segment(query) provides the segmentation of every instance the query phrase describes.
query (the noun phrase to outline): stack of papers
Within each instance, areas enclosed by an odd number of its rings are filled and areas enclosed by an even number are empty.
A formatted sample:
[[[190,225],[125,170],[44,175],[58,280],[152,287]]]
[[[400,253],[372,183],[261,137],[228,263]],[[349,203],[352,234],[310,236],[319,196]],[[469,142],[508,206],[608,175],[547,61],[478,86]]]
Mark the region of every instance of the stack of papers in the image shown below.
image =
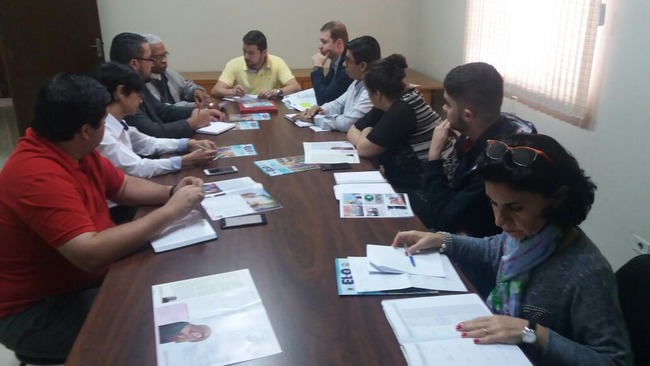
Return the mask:
[[[298,110],[302,112],[317,104],[315,93],[313,88],[305,90],[285,96],[282,101],[289,108]]]
[[[189,214],[173,223],[161,232],[161,233],[151,240],[151,244],[153,249],[156,253],[170,250],[218,238],[217,234],[208,221],[203,218],[200,212],[196,210],[192,210]]]
[[[395,193],[391,185],[387,183],[379,171],[368,171],[364,172],[356,172],[334,173],[335,180],[337,184],[333,186],[335,196],[337,200],[340,200],[343,194],[363,192],[368,193]]]
[[[210,122],[210,125],[198,129],[194,132],[201,134],[217,135],[236,127],[235,124],[222,122]]]
[[[367,257],[349,257],[336,259],[337,273],[337,283],[339,295],[358,295],[431,293],[439,291],[451,291],[466,292],[467,289],[447,257],[437,252],[412,255],[416,266],[412,265],[403,248],[396,248],[386,245],[377,245],[367,244]]]
[[[382,306],[388,320],[398,340],[409,366],[446,365],[533,365],[517,345],[497,344],[474,344],[472,338],[461,338],[461,333],[455,329],[457,324],[482,316],[491,316],[491,312],[477,294],[459,294],[454,295],[387,300],[382,300]]]
[[[334,177],[337,184],[355,184],[378,183],[386,183],[387,181],[382,175],[379,171],[364,171],[362,172],[342,172],[334,173]]]
[[[305,154],[305,162],[311,164],[336,163],[360,163],[360,161],[358,153],[354,146],[349,141],[332,141],[328,142],[305,142],[303,143]]]
[[[211,185],[204,184],[204,191],[210,192],[201,203],[201,205],[212,220],[217,220],[222,218],[239,216],[267,211],[283,207],[279,203],[266,192],[261,184],[254,181],[249,177],[245,177],[230,180],[215,182]]]

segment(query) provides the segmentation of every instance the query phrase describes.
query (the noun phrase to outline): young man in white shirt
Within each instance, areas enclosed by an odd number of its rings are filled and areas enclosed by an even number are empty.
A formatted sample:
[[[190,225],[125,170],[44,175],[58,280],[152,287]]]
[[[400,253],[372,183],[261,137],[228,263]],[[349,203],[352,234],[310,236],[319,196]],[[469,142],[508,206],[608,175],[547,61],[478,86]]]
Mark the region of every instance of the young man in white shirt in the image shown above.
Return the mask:
[[[293,120],[313,121],[318,127],[329,130],[335,130],[347,132],[353,124],[371,110],[373,106],[364,87],[363,79],[367,69],[372,62],[381,58],[380,46],[375,38],[366,35],[354,39],[348,43],[345,58],[343,65],[348,76],[354,80],[345,93],[331,102],[318,106],[314,106],[307,110],[296,115]]]
[[[97,148],[99,152],[121,170],[130,175],[143,178],[147,178],[176,171],[189,166],[202,165],[210,163],[216,155],[216,145],[210,140],[158,138],[139,132],[137,128],[128,125],[123,121],[123,117],[135,114],[141,102],[141,93],[145,87],[143,80],[136,72],[124,65],[110,61],[100,66],[96,73],[95,78],[108,89],[112,99],[107,108],[108,113],[105,124],[105,130],[101,143]],[[165,153],[182,152],[187,152],[185,155],[161,159],[142,158],[141,156],[153,156]]]

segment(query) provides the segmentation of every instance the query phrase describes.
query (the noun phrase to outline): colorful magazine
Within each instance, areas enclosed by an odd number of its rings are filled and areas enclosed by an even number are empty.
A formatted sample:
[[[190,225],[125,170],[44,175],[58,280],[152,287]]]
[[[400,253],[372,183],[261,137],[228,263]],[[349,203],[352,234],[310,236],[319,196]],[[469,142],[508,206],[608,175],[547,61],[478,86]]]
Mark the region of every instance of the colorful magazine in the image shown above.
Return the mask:
[[[280,208],[282,207],[270,194],[266,192],[261,184],[254,181],[248,177],[212,182],[204,184],[204,191],[208,192],[201,204],[212,221],[223,218],[240,216],[254,213],[258,213]]]
[[[408,195],[404,193],[344,193],[340,201],[340,217],[345,218],[363,218],[410,217],[414,216],[408,199]]]
[[[232,122],[241,121],[255,121],[270,120],[272,116],[268,113],[253,113],[251,114],[234,114],[229,116],[229,120]]]
[[[250,156],[257,155],[257,152],[252,144],[243,144],[241,145],[235,145],[218,147],[217,150],[216,158],[225,158],[243,156]]]
[[[242,121],[238,122],[235,122],[235,130],[245,130],[258,129],[260,128],[259,123],[258,121]]]
[[[319,165],[315,164],[306,164],[304,161],[304,155],[300,155],[298,156],[293,156],[282,158],[273,159],[258,161],[254,162],[263,172],[270,176],[274,176],[288,174],[310,170],[319,169]]]

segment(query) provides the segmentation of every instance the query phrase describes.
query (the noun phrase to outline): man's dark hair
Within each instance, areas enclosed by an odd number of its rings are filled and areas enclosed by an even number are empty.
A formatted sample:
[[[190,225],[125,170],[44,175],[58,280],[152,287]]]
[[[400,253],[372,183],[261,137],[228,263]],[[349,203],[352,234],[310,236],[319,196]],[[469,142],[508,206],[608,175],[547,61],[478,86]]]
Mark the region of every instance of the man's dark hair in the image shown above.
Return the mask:
[[[263,51],[267,49],[267,40],[265,36],[261,31],[257,30],[250,30],[243,38],[243,43],[246,45],[256,45],[259,51]]]
[[[106,114],[106,107],[110,99],[106,88],[97,81],[89,77],[79,74],[64,73],[55,76],[44,83],[39,90],[34,107],[34,117],[30,125],[35,133],[53,142],[70,141],[83,125],[88,124],[94,128],[99,128],[102,120]]]
[[[94,75],[94,78],[106,87],[114,102],[115,100],[115,93],[119,85],[122,85],[124,93],[128,96],[133,92],[141,92],[145,89],[145,84],[141,77],[138,73],[127,66],[116,62],[109,62],[101,64]]]
[[[499,184],[504,184],[515,191],[536,193],[550,199],[561,187],[567,187],[568,191],[564,199],[558,208],[554,209],[549,207],[545,213],[549,221],[556,224],[565,229],[578,225],[585,219],[593,204],[596,186],[580,167],[576,159],[554,139],[548,136],[539,134],[514,134],[500,140],[511,147],[525,146],[543,151],[551,160],[538,155],[528,167],[522,167],[513,163],[511,152],[504,153],[503,157],[495,160],[482,153],[477,160],[477,172],[484,181]]]
[[[335,41],[338,39],[342,39],[344,43],[348,43],[348,33],[346,27],[342,22],[338,21],[330,21],[323,25],[320,30],[321,32],[330,31],[330,37]]]
[[[145,38],[138,34],[125,32],[117,35],[113,38],[110,50],[110,60],[122,63],[127,64],[133,59],[141,58],[144,54],[143,44],[147,43]]]
[[[503,78],[499,73],[492,65],[482,62],[474,62],[455,67],[447,74],[444,80],[444,89],[448,96],[458,103],[460,103],[488,122],[492,122],[499,118],[503,97]]]
[[[402,96],[404,88],[404,84],[403,80],[406,76],[406,69],[408,66],[405,57],[399,54],[393,54],[385,58],[372,62],[364,77],[364,82],[366,87],[369,91],[374,93],[378,90],[389,98],[397,100]]]
[[[372,36],[364,35],[365,36],[358,37],[352,40],[347,44],[347,48],[352,54],[357,64],[361,62],[365,62],[369,64],[372,62],[381,58],[381,51],[380,46],[376,39]]]

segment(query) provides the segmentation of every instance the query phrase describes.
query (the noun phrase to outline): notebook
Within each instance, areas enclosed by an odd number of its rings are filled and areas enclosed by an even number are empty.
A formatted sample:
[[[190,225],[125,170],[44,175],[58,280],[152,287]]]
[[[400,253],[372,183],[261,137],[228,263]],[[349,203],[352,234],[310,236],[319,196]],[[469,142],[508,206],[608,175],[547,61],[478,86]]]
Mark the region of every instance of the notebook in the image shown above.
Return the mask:
[[[172,223],[157,236],[151,240],[152,249],[157,253],[174,249],[206,241],[217,238],[217,234],[208,221],[204,219],[201,213],[196,210],[192,210],[188,215]]]

